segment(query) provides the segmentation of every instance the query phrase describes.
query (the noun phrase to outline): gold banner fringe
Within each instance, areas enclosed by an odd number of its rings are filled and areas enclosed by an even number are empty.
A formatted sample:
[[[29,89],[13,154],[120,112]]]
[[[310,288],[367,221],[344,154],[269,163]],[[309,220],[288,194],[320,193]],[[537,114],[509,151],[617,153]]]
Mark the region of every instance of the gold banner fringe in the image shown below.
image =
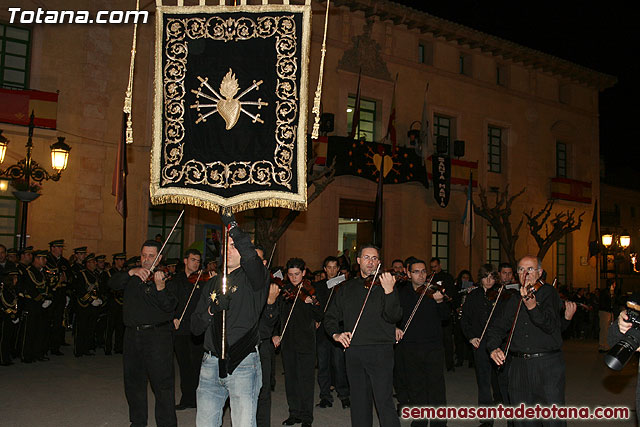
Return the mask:
[[[151,196],[151,203],[155,205],[162,204],[184,204],[202,208],[219,213],[235,213],[247,210],[260,208],[273,207],[278,207],[293,210],[303,211],[307,209],[307,202],[296,202],[288,200],[276,199],[268,199],[248,201],[229,206],[223,206],[219,204],[193,197],[187,196],[171,195]]]

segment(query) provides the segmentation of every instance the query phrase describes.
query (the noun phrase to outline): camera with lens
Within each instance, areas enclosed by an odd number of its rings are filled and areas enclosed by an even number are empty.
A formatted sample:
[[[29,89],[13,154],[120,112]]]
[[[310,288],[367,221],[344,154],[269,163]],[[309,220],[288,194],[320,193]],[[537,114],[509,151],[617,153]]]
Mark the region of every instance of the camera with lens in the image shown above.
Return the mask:
[[[628,318],[627,322],[631,323],[632,327],[624,334],[623,338],[612,347],[607,353],[603,359],[609,368],[619,371],[627,364],[633,354],[640,346],[640,305],[634,301],[628,301],[626,312]]]

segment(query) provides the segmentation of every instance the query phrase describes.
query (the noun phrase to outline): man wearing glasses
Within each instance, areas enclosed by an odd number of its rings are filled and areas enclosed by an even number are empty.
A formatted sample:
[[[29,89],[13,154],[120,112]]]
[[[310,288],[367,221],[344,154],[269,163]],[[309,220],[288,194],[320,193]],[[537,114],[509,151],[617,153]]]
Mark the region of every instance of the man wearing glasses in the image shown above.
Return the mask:
[[[351,392],[351,425],[355,427],[372,427],[373,399],[375,399],[380,427],[401,427],[393,401],[393,375],[394,355],[393,346],[396,340],[395,325],[402,317],[402,311],[395,285],[395,277],[389,273],[379,274],[379,285],[374,283],[370,289],[365,286],[365,278],[376,273],[380,264],[378,248],[372,245],[366,245],[360,248],[357,259],[360,269],[360,275],[344,283],[336,292],[325,315],[325,327],[328,334],[345,348],[346,366]],[[341,320],[345,326],[340,326]]]
[[[398,342],[396,354],[397,373],[402,377],[400,382],[407,390],[396,390],[398,396],[405,396],[406,402],[400,402],[413,406],[422,406],[441,407],[446,406],[446,397],[444,371],[444,349],[441,322],[449,317],[450,309],[444,301],[444,295],[439,291],[433,293],[424,287],[427,280],[427,270],[425,261],[413,258],[407,264],[407,273],[411,286],[402,286],[398,291],[403,316],[400,325],[402,329],[396,327],[396,338]],[[411,423],[412,427],[428,425],[428,420],[416,420]],[[431,426],[446,426],[446,420],[431,421]],[[425,296],[419,301],[423,292]]]
[[[486,334],[487,346],[491,359],[499,366],[504,365],[506,357],[502,345],[512,328],[513,321],[517,313],[518,317],[514,326],[508,354],[513,357],[510,363],[508,391],[511,405],[516,406],[523,403],[530,407],[538,404],[548,406],[552,405],[563,406],[565,402],[565,364],[561,349],[562,344],[561,329],[561,301],[555,288],[548,284],[539,281],[543,271],[540,260],[533,256],[525,256],[519,261],[517,271],[521,285],[519,298],[515,297],[509,298],[495,320],[490,325]],[[566,426],[566,420],[545,420],[545,426]],[[542,420],[529,424],[517,419],[513,425],[543,425]],[[537,291],[533,291],[536,284],[540,285]]]

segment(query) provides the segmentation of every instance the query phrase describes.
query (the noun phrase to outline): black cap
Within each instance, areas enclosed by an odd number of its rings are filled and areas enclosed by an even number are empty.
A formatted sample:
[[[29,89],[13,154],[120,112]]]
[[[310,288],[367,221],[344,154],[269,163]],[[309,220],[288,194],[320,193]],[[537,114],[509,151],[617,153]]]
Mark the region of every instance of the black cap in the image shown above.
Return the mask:
[[[64,239],[57,239],[59,240],[54,240],[50,242],[49,241],[49,246],[52,247],[64,247]]]
[[[178,263],[180,261],[176,258],[170,258],[166,260],[166,266],[176,266]]]
[[[13,275],[18,276],[20,273],[18,269],[14,266],[10,266],[5,268],[2,274],[7,275]]]
[[[113,260],[117,260],[120,259],[122,260],[126,260],[126,254],[123,252],[119,252],[121,253],[115,253],[111,256],[113,256]]]
[[[87,253],[87,246],[83,246],[85,247],[78,247],[73,249],[73,252],[76,254],[83,253]]]
[[[9,248],[8,250],[7,248],[7,254],[16,254],[18,253],[17,249],[13,248]]]
[[[25,253],[33,253],[33,246],[27,246],[18,252],[19,255],[21,255]]]
[[[44,250],[35,250],[37,251],[33,251],[33,256],[36,257],[45,257],[48,255],[48,251]]]
[[[106,260],[106,255],[100,254],[102,255],[98,255],[95,257],[96,261],[102,261]]]
[[[91,260],[95,260],[96,258],[95,254],[93,253],[91,253],[87,255],[83,261],[85,264],[89,261]]]

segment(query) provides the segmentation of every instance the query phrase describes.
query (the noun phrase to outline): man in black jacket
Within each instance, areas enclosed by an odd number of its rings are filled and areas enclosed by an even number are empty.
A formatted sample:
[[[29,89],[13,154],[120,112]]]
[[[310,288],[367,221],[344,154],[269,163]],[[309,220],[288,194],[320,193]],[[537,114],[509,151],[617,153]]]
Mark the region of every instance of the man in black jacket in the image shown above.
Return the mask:
[[[341,401],[342,407],[346,409],[350,406],[349,387],[346,374],[344,348],[334,341],[327,334],[323,322],[317,326],[316,335],[317,361],[318,367],[318,383],[320,390],[320,402],[316,406],[322,408],[331,407],[333,403],[333,397],[331,393],[331,386],[333,381],[338,397]],[[339,272],[339,259],[333,256],[328,256],[323,263],[323,269],[328,278],[314,283],[317,297],[325,313],[336,291],[336,285],[329,290],[327,286],[327,280],[335,278]]]
[[[372,395],[375,400],[381,427],[399,427],[400,424],[393,401],[393,371],[394,357],[393,346],[396,340],[394,325],[402,319],[402,311],[395,285],[395,278],[389,273],[380,274],[380,285],[374,284],[369,290],[365,285],[365,278],[375,273],[380,265],[379,249],[373,245],[366,245],[360,248],[357,259],[360,269],[360,275],[343,284],[337,292],[325,315],[325,328],[332,338],[346,348],[346,367],[351,393],[351,422],[353,427],[370,427],[372,423]],[[359,314],[366,300],[366,304],[359,319]],[[342,320],[345,326],[340,326]]]
[[[462,308],[461,326],[465,336],[474,348],[474,356],[479,406],[491,406],[503,400],[502,396],[507,394],[507,390],[502,391],[502,386],[507,387],[508,378],[504,378],[505,382],[499,385],[497,368],[488,356],[485,336],[483,336],[490,315],[496,301],[498,289],[493,289],[497,279],[497,275],[491,264],[485,264],[479,268],[478,274],[479,286],[468,295]],[[481,425],[492,426],[493,420],[485,420]],[[501,295],[501,300],[505,301],[506,296]]]
[[[163,256],[159,255],[160,243],[148,239],[141,247],[141,267],[115,273],[110,278],[108,284],[114,291],[124,290],[123,318],[125,326],[123,363],[125,392],[129,407],[129,416],[133,427],[147,426],[148,411],[147,404],[147,387],[149,381],[155,396],[155,419],[158,427],[172,427],[178,425],[175,410],[175,387],[173,353],[172,321],[177,301],[175,290],[165,283],[166,278],[163,272],[150,272]]]
[[[517,272],[521,281],[520,296],[523,298],[511,297],[504,303],[504,309],[496,312],[486,333],[487,346],[491,359],[499,366],[504,364],[506,358],[504,352],[500,347],[512,328],[513,322],[517,312],[518,316],[513,332],[508,354],[513,357],[510,363],[508,382],[510,404],[516,406],[522,403],[531,406],[538,404],[563,406],[565,402],[565,364],[561,349],[562,344],[561,329],[561,303],[557,290],[548,284],[543,284],[536,292],[530,292],[531,287],[540,279],[543,271],[540,260],[533,256],[525,256],[519,261]],[[515,420],[514,426],[535,425],[566,426],[566,420],[537,421],[529,421]],[[522,304],[518,312],[518,304]]]
[[[305,280],[307,287],[313,289],[308,279],[304,279],[305,263],[301,258],[291,258],[286,265],[290,294],[280,293],[280,335],[273,338],[276,347],[282,342],[282,355],[285,377],[285,385],[287,401],[289,408],[289,416],[282,424],[291,425],[301,422],[303,427],[311,426],[313,419],[313,404],[316,344],[315,330],[315,323],[321,321],[323,316],[323,310],[317,298],[309,295],[305,288]]]
[[[175,408],[181,410],[196,407],[196,392],[203,353],[203,335],[196,336],[191,333],[190,324],[190,318],[200,298],[203,281],[192,282],[188,279],[193,275],[192,279],[206,279],[208,275],[198,277],[198,271],[201,267],[201,253],[196,249],[190,249],[186,251],[183,261],[185,269],[175,274],[171,281],[176,290],[178,302],[173,321],[175,329],[174,334],[174,350],[179,367],[180,375],[181,401]]]
[[[444,374],[444,348],[442,334],[441,322],[449,318],[450,308],[444,301],[444,296],[440,291],[432,292],[424,287],[427,277],[427,269],[425,261],[413,258],[407,265],[407,274],[411,286],[402,286],[398,291],[400,303],[403,315],[402,320],[399,324],[400,328],[396,328],[396,338],[399,342],[396,351],[396,359],[397,371],[402,377],[400,383],[406,387],[405,394],[410,406],[422,406],[441,407],[446,406],[446,394]],[[411,423],[412,427],[429,425],[427,420],[416,420]],[[433,420],[431,426],[446,426],[446,420]],[[415,308],[415,313],[408,326],[408,321]],[[420,298],[424,292],[424,296],[418,305]],[[401,390],[396,390],[399,395]]]
[[[230,398],[231,416],[234,425],[247,426],[255,426],[257,401],[261,383],[261,368],[257,348],[259,341],[258,322],[266,301],[269,284],[268,272],[257,254],[249,236],[238,227],[234,217],[223,215],[222,219],[229,232],[230,237],[226,252],[228,273],[226,294],[222,292],[222,274],[218,275],[204,285],[201,297],[191,319],[191,330],[196,336],[205,333],[204,349],[205,353],[201,367],[199,385],[197,391],[197,407],[196,426],[221,426],[223,409],[228,396]],[[222,359],[223,331],[223,315],[225,319],[225,355]]]
[[[454,280],[451,274],[443,270],[441,260],[437,257],[432,257],[430,261],[430,269],[435,275],[433,278],[432,283],[437,285],[443,287],[446,295],[452,298],[456,295]],[[454,351],[453,328],[453,317],[455,313],[451,312],[449,316],[444,320],[442,322],[443,336],[443,340],[445,355],[445,363],[447,371],[451,371],[454,370]],[[447,305],[451,311],[451,306],[447,304]]]

